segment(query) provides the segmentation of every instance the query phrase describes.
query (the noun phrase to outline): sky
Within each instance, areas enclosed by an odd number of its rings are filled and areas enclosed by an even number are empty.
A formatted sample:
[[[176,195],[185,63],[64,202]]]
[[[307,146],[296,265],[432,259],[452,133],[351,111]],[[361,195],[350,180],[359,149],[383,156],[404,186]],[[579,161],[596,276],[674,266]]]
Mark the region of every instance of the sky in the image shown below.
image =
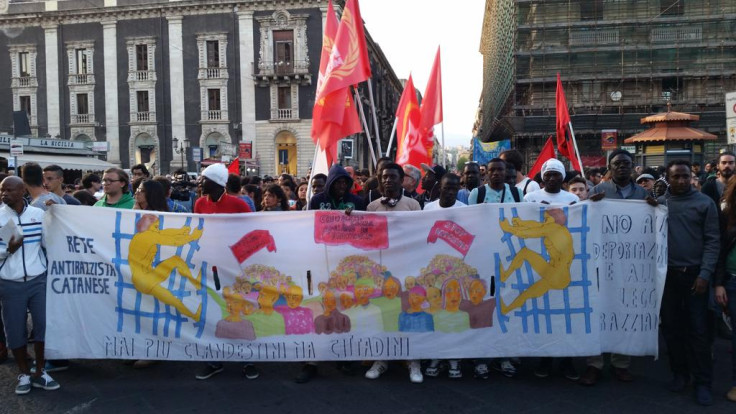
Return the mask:
[[[366,29],[382,49],[399,79],[406,79],[411,74],[416,87],[423,95],[438,45],[441,47],[444,133],[446,147],[463,146],[468,147],[472,136],[472,129],[482,88],[482,56],[479,51],[485,0],[457,0],[451,3],[444,0],[360,0],[360,8]],[[435,130],[437,137],[441,136],[442,127],[438,125]]]

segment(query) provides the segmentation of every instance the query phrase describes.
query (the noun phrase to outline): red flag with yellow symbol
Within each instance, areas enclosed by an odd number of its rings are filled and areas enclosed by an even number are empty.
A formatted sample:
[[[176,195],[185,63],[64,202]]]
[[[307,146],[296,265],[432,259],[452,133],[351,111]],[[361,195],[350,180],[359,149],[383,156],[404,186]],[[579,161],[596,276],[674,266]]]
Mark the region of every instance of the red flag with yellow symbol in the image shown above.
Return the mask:
[[[421,163],[431,164],[431,157],[427,150],[426,145],[423,143],[420,131],[421,115],[417,99],[416,92],[411,75],[410,75],[406,83],[399,102],[396,115],[397,121],[397,142],[396,163],[400,165],[410,164],[420,168]]]
[[[319,92],[313,109],[313,118],[311,135],[315,143],[321,147],[327,156],[327,164],[330,165],[337,157],[337,142],[342,138],[362,130],[358,116],[349,93],[349,87],[345,87],[334,91],[320,98]],[[319,74],[317,84],[317,91],[321,90],[325,84],[327,68],[338,31],[338,23],[331,0],[328,5],[327,16],[323,38]]]
[[[328,63],[324,71],[324,79],[317,89],[317,101],[324,98],[333,92],[367,80],[371,77],[371,72],[365,37],[364,27],[357,0],[347,0],[330,54]]]

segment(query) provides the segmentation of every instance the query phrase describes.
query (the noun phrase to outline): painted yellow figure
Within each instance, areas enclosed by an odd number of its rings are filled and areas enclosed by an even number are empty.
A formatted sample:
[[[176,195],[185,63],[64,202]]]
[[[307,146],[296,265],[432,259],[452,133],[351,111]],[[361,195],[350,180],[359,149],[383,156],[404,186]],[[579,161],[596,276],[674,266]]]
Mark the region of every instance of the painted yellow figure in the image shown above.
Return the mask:
[[[202,288],[201,280],[192,276],[191,272],[186,262],[178,256],[172,256],[160,262],[154,268],[154,262],[158,249],[157,245],[173,246],[178,247],[199,239],[202,234],[202,230],[196,229],[192,230],[187,225],[181,228],[159,229],[159,221],[155,215],[147,214],[140,218],[137,224],[137,232],[130,242],[128,254],[133,284],[138,291],[144,294],[151,295],[160,301],[175,308],[182,314],[199,322],[201,313],[201,303],[196,312],[190,311],[183,302],[160,284],[168,279],[173,270],[177,270],[179,274],[189,280],[198,291]]]
[[[427,300],[430,305],[429,313],[434,314],[442,310],[442,297],[441,290],[438,288],[434,286],[427,288]]]
[[[501,301],[501,312],[505,314],[521,306],[529,299],[541,297],[551,289],[565,289],[571,281],[570,267],[574,257],[573,240],[571,234],[565,225],[565,217],[561,210],[557,209],[545,211],[545,219],[542,223],[532,220],[522,220],[518,218],[513,218],[511,224],[504,220],[499,223],[504,231],[521,238],[544,238],[543,242],[550,258],[548,262],[538,253],[524,247],[515,256],[507,269],[501,267],[500,280],[504,282],[527,261],[541,279],[533,284],[523,292],[507,306]]]

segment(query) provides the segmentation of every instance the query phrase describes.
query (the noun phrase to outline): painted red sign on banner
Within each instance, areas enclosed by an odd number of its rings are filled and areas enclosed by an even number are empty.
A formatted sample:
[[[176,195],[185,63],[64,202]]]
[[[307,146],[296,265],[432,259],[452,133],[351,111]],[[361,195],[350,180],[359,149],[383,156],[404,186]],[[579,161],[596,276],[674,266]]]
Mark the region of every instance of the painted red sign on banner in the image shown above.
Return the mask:
[[[329,245],[342,245],[347,244],[364,250],[379,249],[385,249],[389,248],[387,219],[385,216],[370,214],[357,214],[347,215],[341,211],[316,211],[314,218],[314,237],[315,243],[323,243]]]
[[[267,230],[254,230],[245,235],[236,243],[230,247],[233,254],[240,264],[242,263],[248,258],[263,248],[266,247],[269,252],[275,252],[276,248],[274,239]]]
[[[252,142],[240,142],[239,145],[239,158],[242,159],[251,159],[252,157]]]
[[[428,243],[434,243],[440,238],[465,256],[467,254],[475,236],[466,231],[463,227],[449,220],[442,221],[436,221],[429,233],[427,240]]]

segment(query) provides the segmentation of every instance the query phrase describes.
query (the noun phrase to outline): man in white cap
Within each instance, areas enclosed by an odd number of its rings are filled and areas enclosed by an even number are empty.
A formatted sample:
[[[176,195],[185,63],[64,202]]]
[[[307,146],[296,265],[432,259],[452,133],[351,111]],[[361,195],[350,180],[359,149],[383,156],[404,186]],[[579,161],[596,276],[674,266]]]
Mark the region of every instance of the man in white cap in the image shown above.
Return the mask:
[[[224,164],[217,164],[209,165],[202,173],[202,196],[196,202],[194,208],[194,213],[203,214],[232,213],[246,213],[252,211],[246,202],[238,197],[234,196],[228,195],[225,190],[228,178],[228,171]]]
[[[201,214],[236,213],[246,213],[252,211],[246,202],[240,198],[226,193],[226,186],[228,178],[228,171],[224,164],[218,164],[209,165],[202,173],[202,197],[198,198],[194,207],[194,213]],[[208,362],[195,376],[196,379],[205,380],[223,371],[224,369],[222,362]],[[253,364],[246,364],[243,370],[244,375],[249,379],[254,379],[258,377],[259,373]]]
[[[541,169],[542,179],[545,188],[532,192],[528,193],[524,196],[524,200],[528,202],[535,202],[547,204],[570,204],[580,200],[577,196],[562,189],[562,185],[566,173],[563,165],[558,159],[550,159],[543,164]]]
[[[524,200],[528,202],[534,202],[546,204],[563,205],[567,205],[575,203],[579,201],[579,196],[561,189],[566,174],[564,166],[559,160],[553,158],[546,161],[543,165],[541,169],[542,180],[544,184],[544,188],[528,193],[524,196]],[[559,369],[564,377],[572,381],[577,381],[579,376],[570,357],[560,358]],[[552,368],[553,358],[550,357],[540,358],[539,364],[534,372],[535,376],[542,378],[548,377]]]

